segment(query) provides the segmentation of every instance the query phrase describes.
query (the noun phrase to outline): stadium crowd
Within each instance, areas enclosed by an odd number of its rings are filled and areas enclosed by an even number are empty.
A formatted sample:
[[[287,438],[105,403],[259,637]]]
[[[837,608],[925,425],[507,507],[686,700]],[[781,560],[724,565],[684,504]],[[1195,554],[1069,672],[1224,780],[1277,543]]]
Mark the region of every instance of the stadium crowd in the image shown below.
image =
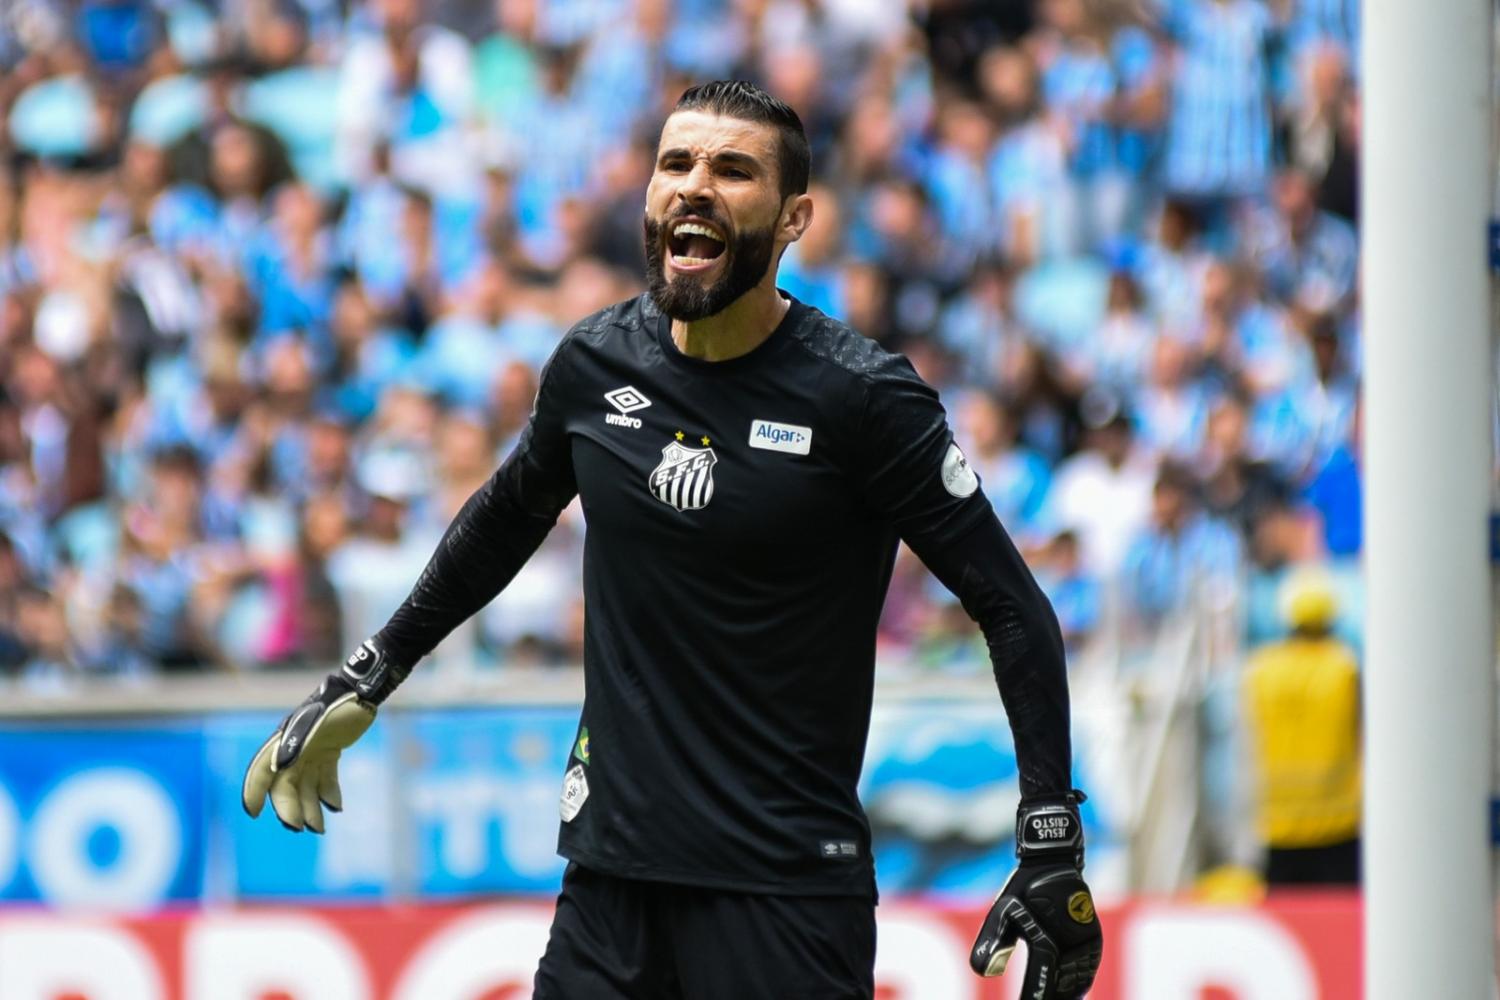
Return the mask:
[[[1360,501],[1357,0],[1015,0],[572,0],[15,0],[0,10],[0,675],[43,691],[85,676],[328,663],[382,624],[415,579],[446,522],[512,446],[528,415],[540,367],[571,322],[642,289],[641,210],[659,124],[685,86],[711,77],[753,78],[799,109],[813,142],[816,223],[782,262],[782,288],[909,356],[940,392],[985,490],[1053,598],[1070,644],[1081,649],[1103,634],[1140,635],[1176,615],[1232,605],[1246,644],[1279,635],[1275,592],[1293,566],[1325,562],[1344,583],[1345,633],[1357,643]],[[580,517],[575,506],[508,590],[434,654],[447,665],[569,664],[581,656]],[[903,554],[882,623],[883,651],[940,669],[986,670],[975,632],[947,593]]]

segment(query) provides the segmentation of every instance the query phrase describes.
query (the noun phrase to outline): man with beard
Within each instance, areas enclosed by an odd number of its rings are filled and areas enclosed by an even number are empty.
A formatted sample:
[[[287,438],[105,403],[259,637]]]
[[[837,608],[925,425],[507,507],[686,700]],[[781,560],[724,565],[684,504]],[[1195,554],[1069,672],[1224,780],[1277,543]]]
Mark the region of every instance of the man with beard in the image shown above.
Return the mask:
[[[267,795],[289,828],[323,831],[322,805],[339,807],[335,763],[417,661],[507,584],[576,494],[585,512],[585,704],[561,790],[559,852],[570,861],[534,989],[537,998],[840,998],[873,996],[875,887],[869,827],[856,795],[871,706],[876,627],[899,539],[905,539],[983,628],[1015,738],[1022,794],[1016,833],[1020,863],[983,924],[970,961],[980,975],[999,975],[1019,937],[1029,944],[1024,996],[1036,999],[1081,997],[1099,965],[1102,938],[1082,872],[1082,832],[1070,768],[1069,705],[1061,638],[1054,615],[990,507],[950,431],[937,396],[904,360],[775,288],[779,257],[812,223],[807,139],[792,109],[747,83],[719,81],[687,90],[663,127],[644,217],[649,293],[582,320],[563,338],[543,373],[531,420],[513,454],[460,511],[405,604],[278,728],[249,765],[244,805],[255,816]]]

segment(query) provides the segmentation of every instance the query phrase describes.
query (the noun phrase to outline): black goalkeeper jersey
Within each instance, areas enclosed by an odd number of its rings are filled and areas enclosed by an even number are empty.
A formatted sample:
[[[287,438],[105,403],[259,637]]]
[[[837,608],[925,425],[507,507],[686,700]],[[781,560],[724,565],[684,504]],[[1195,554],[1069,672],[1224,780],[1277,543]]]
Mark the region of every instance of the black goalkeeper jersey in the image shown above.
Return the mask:
[[[1000,525],[952,436],[936,394],[905,361],[809,306],[794,302],[772,336],[747,355],[717,363],[686,357],[673,344],[668,320],[644,295],[589,317],[569,331],[545,368],[532,418],[515,451],[457,517],[413,592],[380,636],[398,657],[412,663],[508,582],[576,494],[585,513],[585,703],[563,782],[559,852],[587,867],[621,876],[758,892],[869,895],[874,889],[869,827],[855,793],[869,726],[877,624],[899,540],[904,538],[983,626],[1017,742],[1023,795],[1061,794],[1070,787],[1066,683],[1056,619]]]

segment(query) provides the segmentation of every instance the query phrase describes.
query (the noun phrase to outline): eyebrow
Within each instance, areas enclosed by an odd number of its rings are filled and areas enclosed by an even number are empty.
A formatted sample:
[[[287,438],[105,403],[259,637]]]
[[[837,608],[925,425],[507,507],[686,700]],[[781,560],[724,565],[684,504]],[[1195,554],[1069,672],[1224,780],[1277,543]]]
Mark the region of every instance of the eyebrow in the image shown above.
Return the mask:
[[[753,155],[731,149],[719,151],[713,155],[712,162],[716,165],[732,165],[755,169],[760,169],[761,161]],[[657,159],[657,163],[663,163],[673,159],[686,158],[692,158],[692,151],[683,147],[675,147],[661,151]]]

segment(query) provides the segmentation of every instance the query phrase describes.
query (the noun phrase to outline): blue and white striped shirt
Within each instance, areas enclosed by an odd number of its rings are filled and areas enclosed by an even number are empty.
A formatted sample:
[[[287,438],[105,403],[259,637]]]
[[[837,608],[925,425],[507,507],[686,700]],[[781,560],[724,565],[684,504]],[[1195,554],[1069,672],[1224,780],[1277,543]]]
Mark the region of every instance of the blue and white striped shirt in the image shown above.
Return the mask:
[[[1205,197],[1245,195],[1263,189],[1269,176],[1271,153],[1271,125],[1268,95],[1270,69],[1267,50],[1274,27],[1270,13],[1260,0],[1164,0],[1164,24],[1178,43],[1177,69],[1166,148],[1163,179],[1167,188],[1178,195]]]

